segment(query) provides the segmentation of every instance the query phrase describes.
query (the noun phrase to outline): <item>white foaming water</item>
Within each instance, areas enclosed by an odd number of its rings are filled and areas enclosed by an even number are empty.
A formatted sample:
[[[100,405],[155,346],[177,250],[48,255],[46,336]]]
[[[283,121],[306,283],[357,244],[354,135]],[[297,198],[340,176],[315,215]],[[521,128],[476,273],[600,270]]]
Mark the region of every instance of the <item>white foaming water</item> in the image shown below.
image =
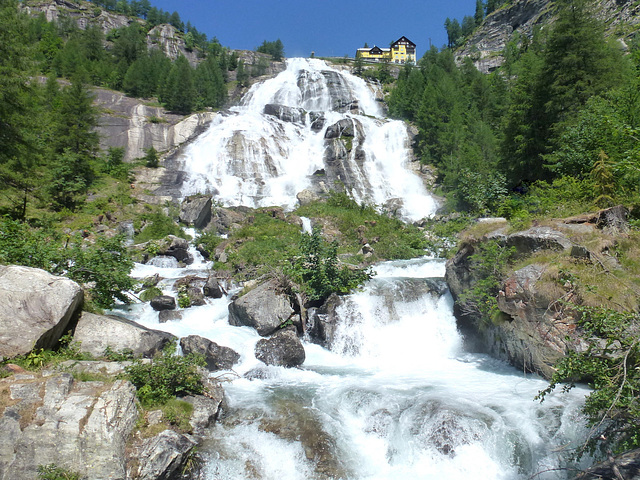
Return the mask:
[[[518,372],[503,363],[482,355],[465,353],[455,325],[450,296],[431,295],[443,272],[443,261],[424,259],[381,263],[375,267],[378,274],[361,292],[348,296],[338,310],[341,319],[331,350],[305,342],[306,361],[300,370],[265,366],[255,359],[253,350],[259,337],[253,328],[229,326],[227,315],[228,298],[209,301],[208,305],[184,310],[182,320],[158,325],[158,315],[146,305],[130,306],[128,315],[148,327],[165,330],[181,337],[195,333],[240,352],[241,359],[232,372],[224,372],[227,407],[201,451],[209,458],[205,477],[210,480],[257,478],[265,480],[348,479],[358,480],[433,479],[464,480],[475,478],[503,480],[526,479],[537,472],[567,466],[565,447],[581,437],[583,421],[579,413],[585,391],[579,388],[568,394],[552,394],[542,405],[532,398],[548,384],[544,381]],[[166,278],[160,285],[169,291],[179,270],[146,266],[136,271],[148,275],[152,270]],[[535,478],[548,479],[567,478],[563,470],[546,472]],[[251,380],[241,376],[250,371],[260,373]]]
[[[419,178],[408,169],[410,153],[407,131],[402,122],[382,119],[380,109],[371,90],[362,79],[330,67],[320,60],[308,59],[289,59],[286,70],[274,78],[253,86],[240,106],[214,120],[208,130],[187,148],[182,158],[187,177],[182,188],[183,195],[202,193],[214,194],[216,200],[228,206],[246,205],[252,207],[278,205],[291,209],[297,205],[296,193],[311,187],[314,173],[325,170],[327,175],[326,181],[337,182],[324,187],[339,189],[343,183],[357,201],[383,205],[391,199],[398,199],[399,213],[409,220],[417,220],[434,213],[436,206]],[[356,132],[349,151],[341,152],[339,160],[328,160],[328,150],[334,147],[325,137],[328,128],[343,119],[350,119]],[[293,109],[304,122],[285,121],[263,113],[267,103]],[[324,118],[322,127],[312,127],[312,116]]]
[[[181,320],[161,324],[149,305],[139,304],[121,309],[124,314],[148,327],[168,331],[180,337],[196,334],[234,349],[242,356],[233,371],[214,374],[230,380],[224,384],[227,401],[223,413],[200,450],[209,460],[204,473],[207,480],[236,480],[244,477],[265,480],[360,480],[441,479],[525,480],[540,472],[538,479],[568,478],[564,470],[554,470],[568,465],[567,452],[581,436],[584,422],[579,413],[585,391],[578,388],[566,395],[552,394],[541,404],[532,399],[547,383],[486,356],[466,353],[452,313],[452,299],[443,290],[444,261],[423,258],[375,265],[376,277],[361,291],[344,298],[336,310],[339,317],[330,350],[305,342],[306,361],[299,370],[265,366],[254,357],[254,348],[260,338],[254,329],[228,325],[228,297],[208,301],[207,305],[180,310]],[[357,100],[357,109],[375,118],[381,113],[365,82],[314,60],[293,59],[284,73],[251,89],[240,108],[218,119],[188,150],[185,160],[189,178],[185,193],[216,192],[216,199],[230,205],[294,205],[296,193],[311,185],[310,175],[325,166],[325,133],[329,125],[348,118],[355,131],[351,152],[340,158],[355,200],[382,205],[392,198],[405,217],[413,220],[432,213],[436,205],[415,176],[407,171],[408,150],[406,133],[401,123],[333,111]],[[140,278],[157,273],[163,278],[158,287],[171,294],[176,279],[189,273],[207,277],[209,265],[192,250],[196,262],[186,268],[163,268],[151,265],[136,265],[133,275]],[[322,112],[326,123],[320,131],[311,130],[311,114],[304,123],[285,122],[262,113],[267,103]],[[303,218],[304,232],[312,225]]]

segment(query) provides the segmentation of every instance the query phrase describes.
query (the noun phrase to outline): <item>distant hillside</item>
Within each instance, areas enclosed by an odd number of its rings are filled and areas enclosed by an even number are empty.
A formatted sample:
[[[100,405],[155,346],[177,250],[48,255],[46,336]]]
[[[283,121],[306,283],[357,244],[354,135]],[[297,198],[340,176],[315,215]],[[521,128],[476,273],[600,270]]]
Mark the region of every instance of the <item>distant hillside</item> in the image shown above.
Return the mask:
[[[554,2],[550,0],[515,0],[511,3],[489,14],[464,44],[456,50],[456,57],[460,59],[466,57],[472,58],[478,69],[485,73],[493,71],[503,63],[502,51],[507,43],[517,35],[531,37],[536,27],[543,28],[554,19]],[[595,12],[598,17],[604,20],[607,25],[607,33],[621,39],[625,44],[635,36],[640,24],[640,3],[636,0],[597,0]]]

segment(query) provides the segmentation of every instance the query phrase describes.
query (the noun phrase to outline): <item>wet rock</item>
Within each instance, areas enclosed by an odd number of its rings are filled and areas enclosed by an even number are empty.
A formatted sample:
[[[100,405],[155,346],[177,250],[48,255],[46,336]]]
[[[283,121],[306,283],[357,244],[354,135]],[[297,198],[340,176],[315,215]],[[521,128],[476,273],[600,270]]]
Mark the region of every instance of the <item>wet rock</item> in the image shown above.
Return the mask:
[[[239,360],[240,355],[232,349],[228,347],[222,346],[205,338],[195,335],[191,335],[181,339],[180,344],[185,354],[196,353],[204,356],[208,370],[213,371],[231,369],[235,363]]]
[[[295,328],[291,327],[278,331],[269,338],[259,340],[255,348],[255,355],[257,359],[269,365],[292,367],[298,366],[305,362],[305,352],[302,343],[298,337]]]
[[[174,297],[167,295],[162,295],[152,298],[150,304],[153,309],[157,311],[168,310],[174,310],[176,307],[176,301]]]
[[[333,139],[343,137],[355,137],[355,132],[353,120],[346,118],[348,119],[343,119],[334,124],[327,127],[325,134],[325,139]]]
[[[241,297],[235,299],[229,306],[229,324],[235,326],[250,326],[256,329],[261,336],[265,336],[269,335],[278,329],[282,323],[286,322],[294,313],[287,296],[277,292],[278,285],[275,280],[271,280],[258,286]]]
[[[185,198],[182,203],[179,217],[180,221],[197,229],[204,229],[211,219],[212,213],[212,204],[211,197],[200,195],[193,195]]]
[[[83,312],[75,331],[74,340],[80,344],[80,351],[88,353],[98,357],[103,355],[108,346],[113,352],[130,351],[137,357],[145,357],[150,358],[162,351],[167,344],[176,340],[174,336],[168,333],[150,329],[129,320],[108,316],[104,316]]]
[[[189,403],[193,406],[193,411],[190,420],[190,424],[193,429],[193,434],[198,435],[204,435],[206,430],[214,424],[218,416],[221,402],[222,402],[222,396],[215,398],[207,396],[188,396],[181,399]]]
[[[189,251],[189,245],[187,240],[172,235],[168,235],[161,243],[159,251],[159,254],[174,257],[178,262],[182,262],[187,265],[190,265],[194,260]]]
[[[326,120],[323,112],[310,112],[311,130],[317,132],[321,131],[324,127]]]
[[[616,456],[611,456],[605,461],[597,464],[589,468],[585,471],[577,475],[573,480],[589,480],[612,479],[636,479],[640,478],[640,449],[635,449]]]
[[[223,286],[219,284],[218,278],[214,276],[210,276],[206,281],[205,285],[203,287],[203,292],[205,296],[216,299],[221,298],[227,293]]]
[[[344,303],[342,298],[333,292],[319,308],[310,308],[308,311],[308,322],[306,330],[310,338],[313,342],[321,345],[328,349],[332,345],[339,318],[335,310]]]
[[[285,122],[300,123],[304,124],[305,122],[306,113],[304,109],[275,104],[266,104],[263,113],[265,114],[274,116]]]
[[[301,442],[306,458],[310,461],[317,473],[328,479],[353,478],[348,469],[341,461],[335,441],[324,429],[322,419],[318,417],[316,410],[307,406],[303,399],[294,398],[290,399],[286,398],[278,400],[274,406],[276,415],[263,418],[260,423],[260,430],[276,435],[281,438],[291,442]]]
[[[83,302],[83,291],[78,284],[66,278],[54,276],[43,270],[20,266],[0,266],[0,356],[10,358],[28,353],[33,349],[51,349],[66,332],[73,326],[73,322],[79,313]]]
[[[169,321],[181,321],[182,317],[183,311],[179,310],[161,310],[158,314],[159,319],[159,323],[165,323]]]

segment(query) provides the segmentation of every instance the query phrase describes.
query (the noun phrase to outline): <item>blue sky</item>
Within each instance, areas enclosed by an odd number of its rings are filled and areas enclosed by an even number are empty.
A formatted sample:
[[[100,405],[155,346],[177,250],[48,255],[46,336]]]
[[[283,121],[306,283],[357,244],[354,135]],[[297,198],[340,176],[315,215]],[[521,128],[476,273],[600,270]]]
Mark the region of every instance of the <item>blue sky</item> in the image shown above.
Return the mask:
[[[353,56],[356,49],[367,44],[385,47],[403,35],[417,44],[418,56],[422,56],[428,48],[430,38],[433,45],[440,47],[446,43],[446,33],[443,26],[446,17],[462,19],[463,15],[474,15],[476,0],[406,0],[402,1],[356,0],[242,0],[238,1],[204,0],[151,0],[151,4],[168,12],[178,11],[184,23],[188,20],[200,31],[206,33],[209,38],[216,36],[224,46],[234,49],[244,49],[253,50],[265,40],[271,41],[280,38],[284,44],[286,57],[309,56],[313,50],[317,56]]]

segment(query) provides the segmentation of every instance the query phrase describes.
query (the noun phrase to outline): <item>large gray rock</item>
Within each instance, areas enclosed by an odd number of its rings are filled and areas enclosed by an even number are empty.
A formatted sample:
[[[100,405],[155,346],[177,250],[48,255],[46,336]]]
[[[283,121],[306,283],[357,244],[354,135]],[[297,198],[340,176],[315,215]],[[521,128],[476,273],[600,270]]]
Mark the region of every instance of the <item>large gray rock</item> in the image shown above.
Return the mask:
[[[579,348],[579,341],[575,336],[576,323],[572,317],[562,315],[562,310],[553,306],[556,297],[549,294],[548,289],[537,288],[545,269],[542,265],[532,264],[516,271],[505,281],[497,297],[498,308],[510,317],[507,321],[497,323],[491,327],[496,331],[494,342],[500,355],[515,366],[539,373],[546,378],[550,378],[555,371],[554,366],[565,354],[569,347]]]
[[[279,331],[268,338],[259,340],[256,345],[254,353],[257,359],[268,365],[291,367],[302,365],[306,357],[304,348],[293,327],[290,327]]]
[[[306,113],[304,109],[300,108],[292,107],[276,104],[267,104],[264,108],[264,114],[271,115],[276,117],[285,122],[300,123],[304,124],[305,122]]]
[[[169,343],[175,341],[176,337],[168,333],[150,329],[129,320],[114,317],[97,315],[83,312],[75,331],[74,340],[80,343],[80,351],[101,357],[108,346],[112,351],[117,352],[125,350],[132,351],[135,356],[150,358],[162,350]]]
[[[227,294],[225,289],[220,283],[217,277],[211,275],[206,281],[205,285],[203,287],[203,293],[206,297],[215,298],[215,299],[220,298]]]
[[[69,330],[83,303],[83,292],[78,284],[66,278],[54,276],[42,270],[23,266],[0,266],[0,356],[10,358],[28,353],[32,350],[41,348],[50,349],[58,342],[59,338]]]
[[[99,382],[75,382],[70,374],[60,374],[45,378],[3,379],[2,383],[10,382],[8,386],[11,403],[4,411],[0,421],[0,480],[35,479],[39,465],[55,464],[80,473],[88,478],[122,480],[126,479],[125,464],[125,452],[126,442],[138,419],[138,413],[135,403],[135,389],[129,381],[117,380],[112,385]]]
[[[514,233],[505,238],[507,247],[515,247],[517,254],[523,256],[529,255],[540,250],[566,250],[571,249],[573,243],[568,239],[566,235],[549,227],[534,227],[524,231]]]
[[[199,229],[203,229],[211,219],[212,205],[211,196],[194,195],[185,198],[182,203],[179,218],[181,222]]]
[[[159,295],[150,300],[150,304],[153,309],[157,311],[174,310],[176,307],[176,303],[175,298],[169,295]]]
[[[179,477],[191,452],[196,445],[195,441],[189,436],[169,430],[165,430],[159,434],[146,440],[133,452],[129,466],[128,478],[134,478],[138,480],[171,480]]]
[[[281,293],[277,293],[277,284],[275,280],[271,280],[260,285],[241,297],[235,299],[229,306],[229,324],[235,326],[250,326],[256,329],[261,336],[268,336],[279,328],[281,324],[287,321],[294,313],[287,296]]]
[[[354,126],[354,120],[347,118],[341,120],[334,124],[329,126],[325,133],[325,139],[333,139],[343,137],[354,137],[355,133]]]
[[[173,235],[169,235],[160,242],[158,254],[174,257],[180,262],[182,262],[187,265],[190,265],[194,260],[189,251],[189,244],[187,240]]]
[[[331,348],[339,319],[336,309],[343,304],[342,298],[333,292],[319,308],[311,308],[308,312],[308,319],[307,332],[312,342],[319,344],[327,348]]]
[[[211,371],[230,369],[239,360],[240,355],[231,348],[219,345],[205,338],[195,335],[191,335],[180,339],[180,344],[184,353],[187,354],[194,353],[203,355],[207,364],[207,368]]]
[[[168,113],[163,108],[146,105],[140,100],[129,97],[123,93],[99,88],[93,88],[94,103],[102,112],[99,118],[97,130],[100,135],[101,148],[106,149],[110,147],[125,147],[124,161],[131,161],[145,156],[146,150],[152,147],[159,152],[169,151],[194,138],[205,130],[211,121],[218,115],[214,112],[201,112],[186,116]],[[140,185],[133,193],[137,195],[142,193],[144,189],[154,192],[161,186],[152,182],[146,185]],[[158,173],[166,173],[161,169],[148,169]],[[165,179],[157,183],[163,183],[169,180]]]

